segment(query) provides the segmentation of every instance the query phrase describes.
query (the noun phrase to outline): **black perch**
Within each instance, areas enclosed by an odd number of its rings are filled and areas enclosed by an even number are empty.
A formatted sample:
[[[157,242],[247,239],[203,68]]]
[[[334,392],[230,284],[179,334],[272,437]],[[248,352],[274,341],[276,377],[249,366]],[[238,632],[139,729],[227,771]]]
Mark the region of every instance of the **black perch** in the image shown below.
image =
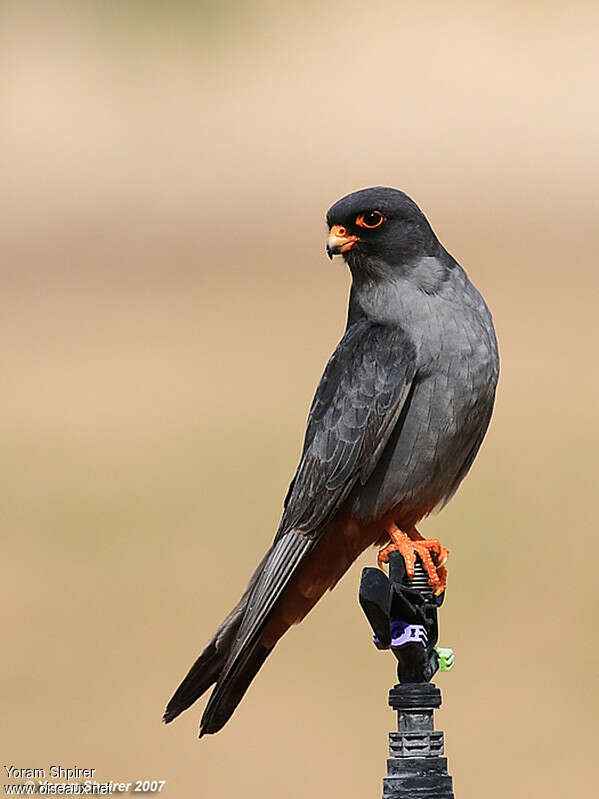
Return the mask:
[[[447,759],[444,755],[444,732],[434,730],[434,710],[441,706],[441,691],[430,681],[438,670],[449,670],[453,664],[453,652],[437,648],[438,633],[437,612],[445,597],[434,595],[420,561],[416,565],[413,580],[408,578],[403,557],[398,553],[391,553],[389,560],[389,578],[378,568],[365,568],[362,573],[359,597],[360,604],[373,630],[375,646],[379,649],[391,649],[398,661],[398,683],[389,692],[389,704],[398,713],[398,730],[389,734],[389,758],[387,762],[387,774],[383,781],[383,799],[454,799],[452,779],[447,770]]]

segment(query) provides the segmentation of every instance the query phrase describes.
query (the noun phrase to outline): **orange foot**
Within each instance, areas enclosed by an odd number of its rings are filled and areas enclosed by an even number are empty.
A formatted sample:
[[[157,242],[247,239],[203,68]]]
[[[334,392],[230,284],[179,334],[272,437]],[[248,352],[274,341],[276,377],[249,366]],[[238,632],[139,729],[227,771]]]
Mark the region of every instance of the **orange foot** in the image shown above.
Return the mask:
[[[414,529],[409,535],[401,531],[395,524],[388,526],[387,531],[391,539],[390,543],[378,552],[377,562],[380,568],[389,561],[389,557],[392,552],[400,552],[405,562],[407,576],[413,579],[416,556],[419,556],[429,579],[430,584],[435,594],[439,595],[446,590],[447,572],[445,565],[449,555],[449,550],[442,546],[438,539],[425,539]]]

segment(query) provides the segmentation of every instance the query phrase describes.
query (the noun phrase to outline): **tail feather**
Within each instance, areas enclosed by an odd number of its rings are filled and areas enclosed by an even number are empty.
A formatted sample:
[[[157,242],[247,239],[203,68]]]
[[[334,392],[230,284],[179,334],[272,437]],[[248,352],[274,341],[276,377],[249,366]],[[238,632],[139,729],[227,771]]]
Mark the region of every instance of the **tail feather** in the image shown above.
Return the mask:
[[[203,714],[200,726],[200,738],[204,735],[218,732],[228,721],[243,697],[257,673],[272,650],[264,646],[260,642],[256,642],[254,646],[246,653],[241,667],[236,670],[235,679],[227,681],[226,689],[223,690],[217,685]]]
[[[168,723],[193,704],[217,679],[227,656],[227,652],[218,651],[213,640],[204,650],[194,663],[170,700],[163,715],[163,723]]]
[[[202,717],[200,735],[217,732],[229,719],[274,645],[268,647],[261,639],[261,633],[272,611],[287,585],[315,544],[315,540],[298,531],[292,531],[277,538],[255,571],[240,601],[220,626],[212,640],[199,656],[167,705],[163,718],[168,723],[193,704],[212,684],[216,684]]]
[[[202,716],[200,736],[220,730],[229,719],[244,695],[247,689],[273,647],[265,646],[261,639],[261,634],[269,616],[283,592],[309,552],[314,548],[315,541],[299,531],[291,531],[276,540],[261,566],[261,571],[250,595],[247,609],[240,624],[226,661],[221,667],[217,683]]]
[[[225,664],[229,657],[232,646],[246,611],[250,595],[261,573],[270,553],[269,549],[252,576],[239,602],[218,628],[213,638],[194,663],[168,703],[163,716],[164,723],[168,723],[193,704],[213,683],[217,682]]]

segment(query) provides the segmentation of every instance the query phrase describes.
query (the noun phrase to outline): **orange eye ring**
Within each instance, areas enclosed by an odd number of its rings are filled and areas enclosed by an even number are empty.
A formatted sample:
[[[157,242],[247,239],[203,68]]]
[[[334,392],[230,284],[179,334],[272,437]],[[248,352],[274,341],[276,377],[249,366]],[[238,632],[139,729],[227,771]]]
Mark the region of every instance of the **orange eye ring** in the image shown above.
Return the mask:
[[[384,216],[379,210],[374,210],[359,215],[356,219],[356,225],[368,229],[373,229],[381,226],[386,221]]]

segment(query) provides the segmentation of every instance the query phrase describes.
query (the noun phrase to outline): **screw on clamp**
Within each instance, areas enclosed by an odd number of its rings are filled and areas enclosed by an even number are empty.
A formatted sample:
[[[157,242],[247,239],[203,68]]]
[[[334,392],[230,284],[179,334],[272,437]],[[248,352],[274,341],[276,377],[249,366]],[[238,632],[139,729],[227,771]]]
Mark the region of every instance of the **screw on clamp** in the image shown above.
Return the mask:
[[[418,559],[412,580],[408,579],[403,558],[400,553],[391,553],[389,560],[389,577],[379,569],[367,568],[362,571],[359,601],[374,633],[374,643],[378,650],[391,650],[397,659],[398,683],[389,692],[389,704],[398,713],[398,730],[389,734],[389,758],[387,762],[387,774],[383,781],[383,799],[454,799],[451,776],[447,773],[447,760],[444,756],[444,732],[434,730],[434,711],[441,706],[441,691],[429,681],[437,671],[449,671],[454,665],[454,650],[437,646],[438,634],[437,613],[445,595],[435,596],[429,584],[426,572]]]

